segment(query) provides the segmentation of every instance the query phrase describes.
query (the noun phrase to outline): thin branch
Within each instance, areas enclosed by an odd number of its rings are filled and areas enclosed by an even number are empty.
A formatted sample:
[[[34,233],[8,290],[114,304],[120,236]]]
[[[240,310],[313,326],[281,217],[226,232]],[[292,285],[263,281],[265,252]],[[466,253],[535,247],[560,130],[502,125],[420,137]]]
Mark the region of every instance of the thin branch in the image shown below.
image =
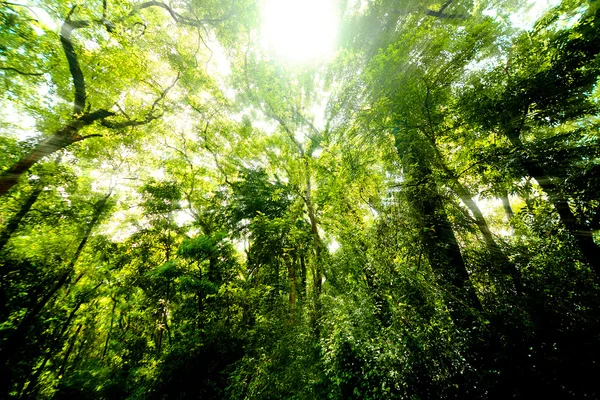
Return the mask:
[[[311,121],[310,121],[301,113],[300,112],[297,107],[293,106],[291,106],[295,114],[308,126],[315,136],[317,136],[321,135],[321,133],[314,125]]]
[[[203,27],[197,27],[197,31],[199,38],[211,54],[209,60],[209,61],[212,59],[213,53],[209,46],[207,45],[202,36],[200,30],[202,29],[208,38],[211,35],[205,26],[201,26]],[[198,21],[200,19],[196,13],[196,8],[195,8],[190,5],[188,5],[188,11],[190,11]],[[198,48],[194,56],[196,57],[200,47],[200,43],[198,43]]]
[[[162,145],[175,151],[182,155],[185,161],[190,167],[190,169],[193,175],[194,170],[194,166],[187,154],[187,153],[180,149],[174,146],[168,144],[165,139],[165,142],[162,143]]]
[[[214,160],[216,166],[218,170],[224,177],[224,183],[230,186],[232,185],[228,178],[228,174],[227,174],[219,161],[217,154],[208,144],[208,142],[205,135],[203,143],[203,147],[211,154]]]
[[[188,165],[190,169],[190,174],[184,173],[184,178],[191,176],[190,190],[184,191],[184,195],[186,200],[187,200],[188,210],[191,214],[197,221],[201,221],[202,217],[195,211],[192,204],[191,193],[196,191],[195,187],[196,177],[194,165],[187,154],[186,149],[187,149],[185,137],[183,132],[181,132],[181,137],[183,141],[183,145],[184,151],[174,146],[169,145],[165,139],[163,145],[177,152],[183,156],[183,158]]]
[[[131,119],[129,115],[124,111],[118,103],[115,103],[115,105],[119,110],[127,119]]]
[[[263,100],[267,107],[268,108],[262,110],[265,115],[277,121],[282,128],[288,136],[300,153],[301,157],[305,157],[305,152],[302,146],[296,139],[291,129],[287,124],[277,113],[275,109],[271,103],[265,98],[261,100]],[[250,87],[248,76],[248,54],[249,48],[247,48],[244,58],[245,84],[246,84],[247,92],[252,98],[256,98]]]
[[[197,54],[199,53],[200,47],[200,42],[202,42],[211,55],[205,64],[207,67],[210,62],[214,54],[211,48],[208,46],[200,32],[200,27],[197,28],[197,29],[199,41],[198,40],[198,45],[196,51],[194,55],[194,60],[197,68]],[[204,27],[205,32],[206,34],[206,30]]]
[[[155,110],[159,102],[165,98],[167,94],[175,85],[181,76],[181,72],[178,72],[177,76],[171,85],[161,92],[160,96],[154,101],[148,114],[141,120],[129,120],[121,122],[115,122],[104,120],[101,122],[102,126],[113,129],[121,129],[127,127],[132,127],[144,125],[149,123],[152,121],[162,117],[163,113],[155,114]],[[117,105],[117,106],[126,117],[128,115]]]
[[[167,87],[153,103],[151,109],[151,114],[160,101],[162,101],[170,90],[174,87],[180,78],[181,76],[181,71],[179,71],[176,77],[170,86]]]
[[[8,8],[13,9],[9,6],[22,7],[28,9],[37,19],[32,21],[38,22],[40,18],[39,17],[32,7],[24,4],[12,3],[13,2],[0,1],[0,5],[1,4],[8,7]],[[31,19],[27,19],[25,20],[29,20]]]
[[[424,76],[423,79],[426,89],[426,94],[424,102],[426,114],[427,114],[427,119],[428,123],[431,133],[431,137],[429,138],[434,146],[436,146],[435,134],[436,135],[432,117],[431,112],[430,98],[431,92],[430,86],[428,85],[427,81]],[[423,128],[423,133],[428,136]]]
[[[8,70],[13,71],[21,75],[28,76],[41,76],[45,74],[43,73],[37,73],[25,72],[13,67],[0,67],[0,70]]]
[[[265,114],[269,117],[277,121],[287,134],[290,139],[294,144],[303,158],[305,154],[304,150],[301,145],[296,139],[292,131],[283,119],[276,114],[273,106],[269,102],[265,100],[266,105],[268,106],[269,110],[265,110]]]

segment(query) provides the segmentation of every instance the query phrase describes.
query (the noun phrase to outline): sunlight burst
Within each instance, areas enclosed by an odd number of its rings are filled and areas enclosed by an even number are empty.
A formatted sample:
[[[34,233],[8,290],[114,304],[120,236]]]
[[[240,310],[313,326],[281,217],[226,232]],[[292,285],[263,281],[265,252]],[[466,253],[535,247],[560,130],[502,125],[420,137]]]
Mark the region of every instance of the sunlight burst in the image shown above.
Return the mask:
[[[278,56],[293,62],[308,62],[326,58],[333,54],[336,40],[338,21],[333,0],[266,0],[263,6],[262,19],[263,26],[262,33],[264,47]]]

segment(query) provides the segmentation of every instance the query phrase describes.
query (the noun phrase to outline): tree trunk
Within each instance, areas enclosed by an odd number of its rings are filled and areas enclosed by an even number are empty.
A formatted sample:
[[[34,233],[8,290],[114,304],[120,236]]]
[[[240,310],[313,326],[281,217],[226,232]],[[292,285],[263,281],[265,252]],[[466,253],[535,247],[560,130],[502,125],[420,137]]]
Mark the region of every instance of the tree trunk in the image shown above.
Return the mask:
[[[83,326],[82,324],[79,324],[77,329],[73,336],[66,353],[65,354],[61,368],[59,372],[59,378],[61,378],[65,373],[67,369],[68,363],[69,358],[75,346],[76,341],[79,334]]]
[[[117,303],[117,299],[113,297],[113,306],[111,312],[111,317],[109,329],[106,338],[104,348],[101,359],[105,359],[108,350],[110,339],[112,333],[114,322],[114,315]]]
[[[15,355],[16,355],[28,338],[28,332],[31,326],[42,311],[54,296],[69,280],[73,272],[73,269],[85,246],[106,205],[106,203],[111,194],[110,192],[96,204],[96,209],[91,221],[87,225],[82,239],[74,255],[58,280],[50,290],[27,312],[15,331],[6,340],[3,347],[0,351],[0,359],[5,360],[0,368],[0,376],[4,372],[4,368],[7,368]]]
[[[508,196],[507,192],[503,192],[501,196],[501,198],[504,210],[506,215],[509,222],[514,218],[514,213],[511,206]]]
[[[286,262],[288,266],[288,277],[290,284],[289,302],[291,307],[293,307],[295,303],[296,297],[296,272],[294,267],[295,257],[286,257]]]
[[[438,163],[448,178],[452,180],[453,184],[453,190],[473,215],[474,221],[482,235],[487,249],[492,258],[492,263],[499,267],[499,271],[503,274],[511,277],[517,293],[522,294],[523,290],[521,275],[514,265],[508,258],[497,243],[481,210],[473,198],[469,190],[461,183],[456,175],[447,165],[435,142],[430,140],[432,148],[435,154]]]
[[[72,268],[66,268],[56,283],[26,314],[12,335],[9,336],[0,352],[5,362],[5,366],[7,366],[12,358],[21,347],[27,338],[27,332],[34,321],[49,301],[53,298],[55,293],[67,283],[72,272]]]
[[[216,253],[211,253],[209,256],[209,264],[207,274],[208,280],[215,284],[219,283],[220,280],[218,276],[218,267],[217,269],[218,261],[218,254]]]
[[[37,385],[38,380],[44,370],[45,366],[58,349],[62,339],[79,309],[87,300],[87,295],[92,293],[104,283],[100,282],[78,301],[71,311],[67,319],[62,325],[61,329],[55,335],[50,345],[48,347],[43,362],[34,373],[28,385],[24,390],[27,389],[26,395],[30,398],[35,398],[39,397],[36,392],[38,388]]]
[[[311,176],[309,162],[305,159],[305,175],[306,181],[305,200],[307,207],[308,214],[311,226],[311,231],[315,248],[315,259],[313,275],[313,287],[315,298],[319,297],[321,292],[322,276],[321,262],[322,260],[322,242],[318,230],[318,224],[315,213],[311,195],[312,190],[311,185]]]
[[[600,280],[600,247],[594,242],[592,229],[588,226],[579,222],[569,206],[567,198],[563,194],[561,190],[546,172],[543,167],[536,162],[527,152],[519,137],[518,131],[506,135],[514,147],[524,152],[521,163],[526,172],[537,181],[539,185],[546,194],[558,213],[561,221],[569,233],[574,237],[579,248],[583,256],[595,274],[596,280]]]
[[[305,256],[303,251],[302,250],[299,257],[300,265],[300,281],[301,279],[299,294],[302,299],[306,299],[306,278],[307,272],[306,267]]]
[[[23,218],[25,217],[42,192],[44,187],[38,183],[30,194],[25,202],[21,207],[19,211],[10,219],[5,228],[0,235],[0,253],[18,227]]]
[[[407,131],[401,133],[407,136],[400,139],[401,131],[396,131],[394,135],[396,149],[401,161],[405,183],[405,190],[407,201],[414,212],[418,222],[418,227],[422,244],[425,254],[442,290],[442,294],[452,319],[459,328],[466,329],[472,328],[475,323],[475,317],[472,310],[481,311],[482,307],[471,282],[454,233],[445,211],[428,161],[422,152],[424,148],[417,135],[412,135]]]
[[[36,391],[38,380],[44,370],[46,365],[54,353],[64,334],[70,325],[70,324],[76,313],[84,302],[86,300],[82,299],[74,306],[67,319],[63,324],[59,332],[54,335],[54,338],[48,347],[41,365],[36,369],[31,378],[28,385],[23,389],[27,394],[29,398],[37,397],[34,392]]]
[[[43,158],[56,152],[74,143],[96,135],[91,135],[82,137],[77,134],[82,128],[114,114],[114,113],[104,110],[100,110],[95,112],[86,114],[58,130],[51,136],[42,140],[28,153],[20,158],[12,167],[0,174],[0,197],[6,195],[11,188],[18,182],[22,175],[30,169],[35,164]]]
[[[490,230],[481,210],[471,196],[468,190],[456,178],[455,183],[455,191],[463,202],[472,213],[476,224],[483,236],[487,248],[492,257],[492,262],[498,266],[501,273],[511,277],[517,293],[522,294],[523,290],[522,282],[520,273],[499,246]]]
[[[309,162],[306,155],[302,154],[304,159],[305,173],[305,201],[311,226],[311,231],[315,253],[315,257],[311,264],[312,268],[313,286],[313,311],[310,315],[310,321],[312,328],[314,337],[320,338],[320,327],[319,322],[321,315],[321,303],[322,279],[323,275],[322,268],[322,252],[323,248],[321,239],[318,230],[318,223],[312,200],[311,172]]]

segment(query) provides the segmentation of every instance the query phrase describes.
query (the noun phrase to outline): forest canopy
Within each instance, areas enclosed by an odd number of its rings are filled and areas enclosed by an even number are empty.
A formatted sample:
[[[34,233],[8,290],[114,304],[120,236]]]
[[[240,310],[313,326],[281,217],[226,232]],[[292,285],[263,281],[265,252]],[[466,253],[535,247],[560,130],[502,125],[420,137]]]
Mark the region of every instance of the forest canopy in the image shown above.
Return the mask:
[[[0,259],[0,399],[419,399],[600,398],[600,333],[600,3],[592,0],[402,0],[259,0],[88,1],[0,0]]]

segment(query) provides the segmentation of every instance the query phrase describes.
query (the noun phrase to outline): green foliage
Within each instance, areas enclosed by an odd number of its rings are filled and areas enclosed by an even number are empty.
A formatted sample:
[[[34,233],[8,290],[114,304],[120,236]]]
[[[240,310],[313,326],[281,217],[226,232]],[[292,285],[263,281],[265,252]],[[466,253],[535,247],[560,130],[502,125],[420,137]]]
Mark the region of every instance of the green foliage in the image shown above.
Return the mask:
[[[283,217],[291,203],[290,196],[290,188],[280,182],[273,183],[269,181],[269,177],[265,170],[247,170],[241,175],[238,181],[232,184],[233,195],[231,200],[232,202],[231,218],[234,223],[238,223],[244,220],[251,220],[257,216],[262,215],[270,219]]]
[[[182,257],[198,261],[202,261],[217,254],[218,248],[218,244],[212,237],[203,235],[195,238],[185,240],[181,245],[178,251]]]
[[[600,145],[598,133],[600,9],[595,1],[566,0],[541,15],[530,29],[516,29],[526,14],[520,1],[404,1],[340,2],[342,26],[337,55],[327,64],[296,66],[274,59],[261,47],[260,4],[247,1],[95,2],[77,5],[39,0],[27,5],[0,1],[0,102],[7,111],[0,119],[0,375],[0,398],[39,399],[382,399],[597,398],[600,351],[600,245]]]

